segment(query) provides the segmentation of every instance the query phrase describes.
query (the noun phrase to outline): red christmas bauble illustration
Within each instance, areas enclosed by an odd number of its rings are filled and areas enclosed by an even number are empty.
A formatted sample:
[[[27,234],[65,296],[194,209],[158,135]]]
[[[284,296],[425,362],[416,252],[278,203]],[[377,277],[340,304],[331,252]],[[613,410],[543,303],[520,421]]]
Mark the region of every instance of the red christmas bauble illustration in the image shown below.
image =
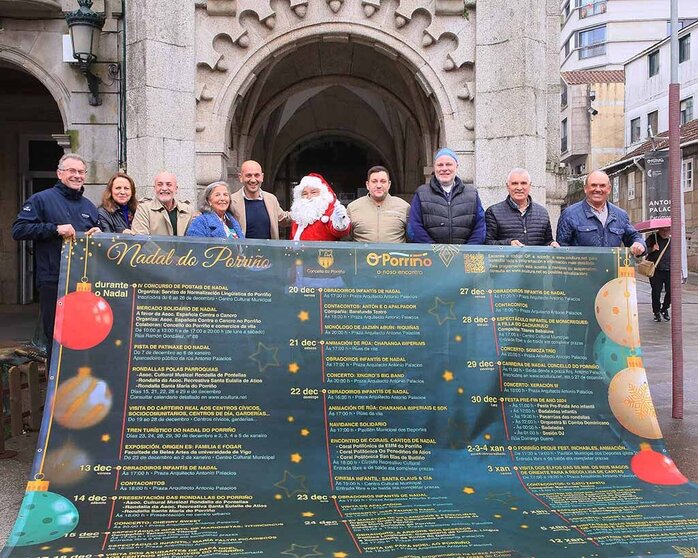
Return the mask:
[[[113,315],[111,307],[105,299],[94,294],[89,283],[79,283],[76,291],[68,294],[58,300],[57,304],[54,337],[57,341],[69,349],[78,350],[84,350],[94,347],[106,339],[113,327]]]
[[[641,450],[632,457],[631,462],[631,470],[639,479],[649,483],[660,485],[680,485],[685,484],[689,481],[678,469],[672,459],[665,455],[655,451],[647,444],[641,444]]]

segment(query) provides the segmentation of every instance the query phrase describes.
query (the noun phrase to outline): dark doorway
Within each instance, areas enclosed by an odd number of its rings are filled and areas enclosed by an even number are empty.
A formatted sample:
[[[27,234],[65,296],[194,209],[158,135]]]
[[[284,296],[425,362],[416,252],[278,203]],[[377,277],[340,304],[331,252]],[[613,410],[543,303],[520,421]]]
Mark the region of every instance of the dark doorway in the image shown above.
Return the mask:
[[[319,173],[328,181],[342,203],[346,204],[357,198],[365,187],[366,171],[372,166],[384,163],[375,149],[346,137],[330,136],[313,139],[295,148],[284,161],[276,178],[276,185],[290,188],[285,193],[290,206],[291,187],[299,182],[302,177],[311,172]]]

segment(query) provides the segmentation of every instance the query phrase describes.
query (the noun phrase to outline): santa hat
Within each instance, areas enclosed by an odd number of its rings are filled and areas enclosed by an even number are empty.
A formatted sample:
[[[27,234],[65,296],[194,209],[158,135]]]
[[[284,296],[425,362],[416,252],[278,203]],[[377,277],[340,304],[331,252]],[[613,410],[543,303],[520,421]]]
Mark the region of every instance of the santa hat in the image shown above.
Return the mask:
[[[334,192],[323,176],[317,173],[310,173],[303,177],[298,185],[294,187],[293,194],[293,200],[297,199],[301,197],[303,189],[306,187],[320,188],[324,192],[330,195],[331,199],[325,212],[321,218],[321,222],[326,223],[329,221],[334,209],[336,198],[336,196]]]

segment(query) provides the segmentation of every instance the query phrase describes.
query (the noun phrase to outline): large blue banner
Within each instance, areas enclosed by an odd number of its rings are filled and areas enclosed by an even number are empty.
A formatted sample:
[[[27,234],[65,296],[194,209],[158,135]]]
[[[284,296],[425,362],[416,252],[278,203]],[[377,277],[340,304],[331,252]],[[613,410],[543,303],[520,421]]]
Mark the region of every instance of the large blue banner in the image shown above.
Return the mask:
[[[45,417],[31,479],[3,558],[165,558],[251,556],[348,558],[362,555],[388,558],[427,557],[674,557],[695,555],[698,536],[698,492],[666,455],[642,362],[633,267],[627,250],[535,249],[336,243],[236,243],[98,235],[64,248],[54,353]]]

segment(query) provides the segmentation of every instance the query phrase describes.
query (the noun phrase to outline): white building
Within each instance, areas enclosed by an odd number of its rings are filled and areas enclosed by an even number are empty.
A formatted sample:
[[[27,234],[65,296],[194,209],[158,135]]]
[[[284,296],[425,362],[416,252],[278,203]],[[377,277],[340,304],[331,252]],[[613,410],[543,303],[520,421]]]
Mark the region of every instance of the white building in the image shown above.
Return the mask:
[[[626,85],[625,92],[625,145],[628,150],[633,149],[648,138],[650,127],[654,136],[668,129],[668,92],[671,75],[671,47],[669,37],[644,50],[625,64]],[[693,105],[698,98],[698,21],[683,28],[679,34],[679,82],[681,86],[681,126],[696,118]]]
[[[621,69],[626,61],[669,35],[670,4],[669,0],[561,0],[560,63],[561,71],[570,71],[588,69]],[[694,0],[679,0],[679,16],[684,25],[698,18],[698,2]]]

